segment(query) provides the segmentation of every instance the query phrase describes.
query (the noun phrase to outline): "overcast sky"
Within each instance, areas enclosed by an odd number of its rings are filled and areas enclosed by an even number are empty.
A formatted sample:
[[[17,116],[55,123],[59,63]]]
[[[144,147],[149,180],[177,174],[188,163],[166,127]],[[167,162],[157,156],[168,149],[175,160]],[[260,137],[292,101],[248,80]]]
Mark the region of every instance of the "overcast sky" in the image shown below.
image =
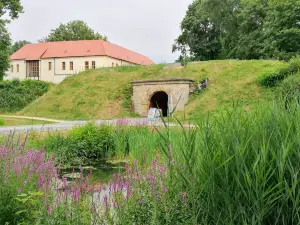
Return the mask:
[[[24,7],[24,14],[21,14],[19,18],[11,23],[8,28],[13,40],[27,40],[34,42],[48,34],[50,30],[58,27],[60,23],[65,23],[74,20],[83,20],[92,28],[100,33],[108,36],[109,41],[140,53],[149,57],[157,63],[166,62],[173,62],[178,58],[178,54],[172,54],[172,45],[174,40],[180,33],[180,23],[184,16],[188,6],[194,0],[21,0]]]

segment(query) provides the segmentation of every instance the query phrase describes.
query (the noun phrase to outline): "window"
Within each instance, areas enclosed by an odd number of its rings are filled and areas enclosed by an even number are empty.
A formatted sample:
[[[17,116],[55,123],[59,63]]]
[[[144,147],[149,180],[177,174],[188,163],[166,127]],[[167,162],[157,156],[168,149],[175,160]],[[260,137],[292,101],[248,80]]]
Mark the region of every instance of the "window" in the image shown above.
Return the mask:
[[[89,69],[89,62],[87,60],[85,63],[85,69]]]
[[[17,73],[19,73],[19,64],[17,64]]]
[[[11,72],[13,72],[13,65],[11,65]]]
[[[66,63],[64,62],[62,62],[62,69],[63,71],[66,70]]]
[[[114,67],[114,63],[112,63],[112,67]]]
[[[119,66],[117,62],[116,65],[117,68]]]
[[[49,71],[52,70],[52,62],[48,62],[48,69]]]
[[[96,67],[96,65],[95,61],[92,61],[92,68],[95,69]]]
[[[73,62],[70,62],[70,70],[73,70]]]

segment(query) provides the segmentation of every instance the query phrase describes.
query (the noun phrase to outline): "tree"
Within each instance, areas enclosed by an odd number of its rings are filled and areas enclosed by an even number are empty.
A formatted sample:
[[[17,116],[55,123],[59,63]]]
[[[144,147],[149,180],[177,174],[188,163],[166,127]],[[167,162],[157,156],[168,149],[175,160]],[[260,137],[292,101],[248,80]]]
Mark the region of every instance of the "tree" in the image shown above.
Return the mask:
[[[292,56],[299,55],[300,53],[300,0],[272,0],[269,6],[268,14],[266,18],[264,30],[265,28],[266,32],[265,47],[266,56],[269,57],[277,58],[286,60],[291,58]]]
[[[10,49],[11,41],[9,35],[5,26],[1,25],[0,26],[0,81],[2,80],[5,74],[5,73],[9,67],[9,61]]]
[[[21,41],[17,41],[14,43],[13,44],[11,47],[10,54],[12,54],[19,50],[21,48],[25,45],[27,44],[31,44],[31,42],[24,40],[19,40]]]
[[[288,59],[300,53],[300,0],[195,0],[189,7],[181,25],[182,32],[176,40],[173,46],[173,51],[181,51],[181,58],[186,57],[187,51],[193,60],[207,60],[221,58],[252,59],[271,58]]]
[[[185,17],[182,22],[181,25],[182,34],[176,39],[172,49],[173,52],[177,51],[181,52],[180,60],[187,58],[187,54],[189,51],[190,59],[193,60],[206,60],[217,59],[219,55],[221,50],[220,35],[220,30],[212,20],[207,16],[207,12],[204,11],[202,5],[202,1],[194,1],[189,7]]]
[[[9,67],[9,59],[11,40],[6,28],[6,24],[10,22],[10,19],[14,19],[18,18],[19,13],[22,13],[23,8],[20,2],[20,0],[0,0],[0,80],[2,80],[5,74],[5,73]],[[8,15],[7,19],[3,19],[3,15]]]
[[[107,37],[100,34],[92,29],[84,22],[79,20],[75,20],[70,22],[66,24],[61,24],[58,28],[51,30],[50,34],[46,37],[42,38],[39,42],[45,42],[66,41],[87,40],[107,40]]]

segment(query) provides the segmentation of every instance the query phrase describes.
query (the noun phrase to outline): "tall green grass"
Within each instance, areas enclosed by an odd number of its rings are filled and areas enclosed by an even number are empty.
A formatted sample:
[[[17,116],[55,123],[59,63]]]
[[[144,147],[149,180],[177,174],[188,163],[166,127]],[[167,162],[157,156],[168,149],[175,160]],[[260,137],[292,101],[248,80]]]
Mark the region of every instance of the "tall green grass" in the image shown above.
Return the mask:
[[[198,125],[188,131],[184,128],[179,136],[184,137],[179,153],[180,157],[175,160],[169,159],[169,165],[171,173],[171,182],[169,186],[173,189],[184,191],[188,193],[195,224],[247,224],[258,225],[262,224],[275,225],[300,224],[300,106],[296,101],[288,107],[282,101],[265,104],[259,104],[252,112],[246,112],[238,108],[226,111],[219,118],[208,118],[202,121],[198,121]],[[161,148],[167,159],[174,148],[178,153],[178,146],[172,145],[172,141],[176,136],[161,134]]]

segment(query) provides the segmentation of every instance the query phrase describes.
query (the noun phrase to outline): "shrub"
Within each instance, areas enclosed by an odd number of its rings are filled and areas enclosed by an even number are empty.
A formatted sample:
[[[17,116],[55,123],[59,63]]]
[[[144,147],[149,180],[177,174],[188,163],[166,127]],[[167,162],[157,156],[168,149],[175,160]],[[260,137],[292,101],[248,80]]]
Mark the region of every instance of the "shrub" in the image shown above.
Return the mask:
[[[287,77],[296,73],[299,71],[300,71],[300,57],[296,58],[294,58],[287,64],[286,64],[282,67],[272,72],[267,72],[260,75],[258,79],[258,82],[262,85],[266,87],[272,87],[276,86],[276,85]]]
[[[75,148],[78,156],[82,156],[91,159],[105,158],[111,156],[115,155],[115,143],[114,138],[113,131],[112,127],[104,125],[100,126],[97,126],[91,123],[89,123],[84,126],[73,128],[68,136],[68,137]]]
[[[0,118],[0,126],[3,126],[5,124],[3,119]]]
[[[47,138],[42,141],[42,145],[44,145],[47,152],[52,154],[55,156],[56,162],[57,164],[61,164],[65,166],[72,165],[80,165],[84,164],[85,158],[79,157],[78,154],[77,145],[71,141],[68,137],[66,137],[59,133],[53,133],[55,134],[50,134]]]
[[[50,87],[50,83],[40,81],[30,80],[18,81],[20,80],[14,80],[12,81],[1,81],[0,84],[0,111],[5,112],[12,112],[19,111],[37,98],[41,96],[48,91],[49,87]]]
[[[285,97],[289,98],[295,96],[299,96],[300,92],[300,73],[298,73],[293,76],[287,78],[280,84],[279,89],[280,94]]]
[[[33,141],[32,146],[40,146],[44,145],[47,152],[53,154],[58,162],[66,166],[77,166],[85,164],[90,162],[91,160],[104,159],[115,155],[116,149],[115,134],[113,128],[105,125],[101,126],[94,125],[93,123],[89,123],[83,126],[75,127],[65,136],[59,133],[49,134],[50,135],[41,141]]]

